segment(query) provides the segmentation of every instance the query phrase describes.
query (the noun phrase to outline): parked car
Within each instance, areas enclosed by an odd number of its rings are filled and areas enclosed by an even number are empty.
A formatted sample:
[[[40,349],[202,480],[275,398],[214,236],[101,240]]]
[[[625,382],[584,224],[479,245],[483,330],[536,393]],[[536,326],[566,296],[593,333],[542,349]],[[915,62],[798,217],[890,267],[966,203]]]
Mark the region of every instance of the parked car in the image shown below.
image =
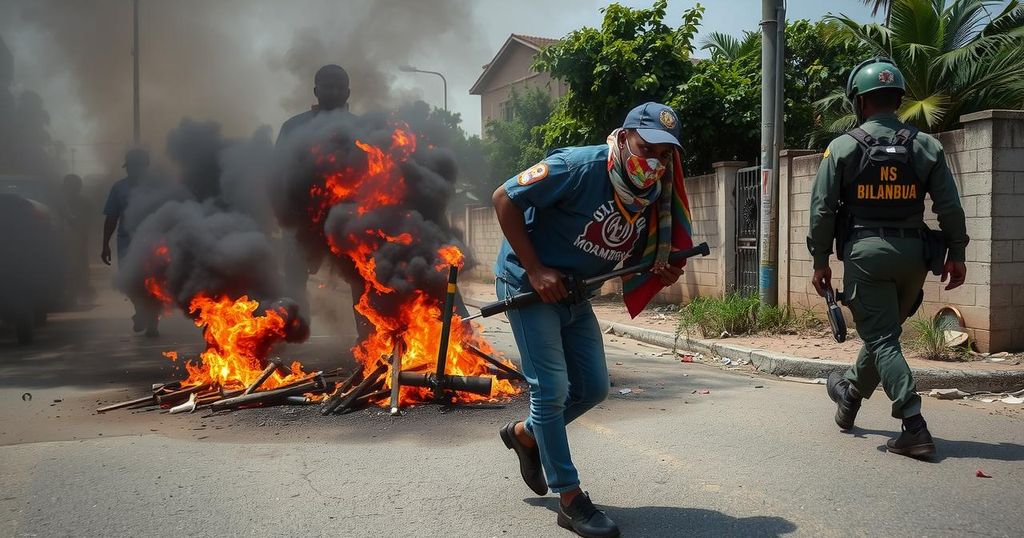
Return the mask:
[[[0,322],[14,327],[18,343],[25,344],[32,343],[35,325],[46,321],[47,314],[65,306],[67,297],[67,253],[66,230],[59,209],[62,203],[59,191],[54,183],[28,176],[0,175]]]

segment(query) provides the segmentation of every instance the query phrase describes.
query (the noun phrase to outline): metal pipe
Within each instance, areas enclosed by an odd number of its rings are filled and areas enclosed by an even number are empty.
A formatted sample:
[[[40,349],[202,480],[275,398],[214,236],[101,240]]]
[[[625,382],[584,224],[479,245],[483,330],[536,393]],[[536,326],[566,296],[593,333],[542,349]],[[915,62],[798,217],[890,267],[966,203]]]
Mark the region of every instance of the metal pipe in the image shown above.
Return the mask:
[[[449,339],[454,311],[455,297],[457,289],[458,267],[454,265],[450,265],[445,300],[442,312],[442,326],[437,361],[436,374],[439,378],[443,378],[446,373],[446,361],[449,345]],[[445,399],[444,387],[439,385],[435,387],[434,396],[435,400],[440,401]]]
[[[438,393],[443,393],[447,390],[472,393],[489,396],[491,392],[492,377],[460,376],[447,375],[440,377],[433,373],[400,372],[400,381],[402,385],[429,388]]]

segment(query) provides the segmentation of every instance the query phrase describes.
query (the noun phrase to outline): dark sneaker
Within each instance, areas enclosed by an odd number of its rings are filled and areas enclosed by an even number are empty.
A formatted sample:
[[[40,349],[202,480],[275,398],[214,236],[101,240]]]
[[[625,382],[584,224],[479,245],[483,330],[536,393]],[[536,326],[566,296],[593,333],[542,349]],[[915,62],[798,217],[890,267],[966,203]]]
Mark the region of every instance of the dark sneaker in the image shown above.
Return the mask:
[[[561,506],[557,518],[557,524],[562,527],[568,529],[585,538],[616,538],[620,536],[619,527],[601,510],[597,509],[591,501],[588,493],[584,492],[575,497],[569,506]]]
[[[861,406],[862,398],[854,398],[850,393],[850,382],[845,378],[841,372],[834,372],[829,375],[826,385],[826,389],[829,396],[837,405],[837,410],[835,416],[835,423],[843,430],[848,430],[853,428],[856,416]]]
[[[935,451],[935,447],[933,439],[926,427],[922,427],[915,430],[908,430],[904,427],[901,433],[897,438],[888,440],[886,444],[888,451],[895,454],[913,457],[928,457],[934,455]]]
[[[514,429],[517,421],[512,421],[499,430],[500,436],[506,447],[515,451],[519,460],[521,475],[527,486],[538,495],[547,495],[548,487],[544,476],[538,448],[535,444],[532,448],[524,445],[517,439]]]

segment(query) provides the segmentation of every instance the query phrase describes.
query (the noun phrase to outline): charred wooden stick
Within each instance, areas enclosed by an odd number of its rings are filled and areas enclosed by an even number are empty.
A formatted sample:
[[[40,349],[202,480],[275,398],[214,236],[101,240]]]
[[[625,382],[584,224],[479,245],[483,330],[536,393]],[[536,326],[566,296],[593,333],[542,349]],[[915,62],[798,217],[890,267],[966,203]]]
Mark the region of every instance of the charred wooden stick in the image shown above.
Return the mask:
[[[257,390],[267,379],[272,376],[275,371],[280,372],[282,376],[286,376],[292,372],[284,366],[280,358],[276,357],[269,360],[267,365],[257,379],[248,387],[244,390],[243,394],[250,394]]]
[[[400,377],[401,385],[431,388],[436,393],[443,393],[447,390],[473,393],[483,395],[490,395],[492,382],[492,378],[486,377],[452,376],[454,375],[438,376],[432,372],[427,374],[411,372],[401,372]]]
[[[446,360],[448,352],[450,333],[457,289],[458,267],[454,265],[450,265],[445,300],[442,312],[442,323],[441,336],[438,353],[436,375],[440,379],[444,377],[446,373]],[[435,400],[440,401],[445,400],[445,388],[441,383],[433,387]]]
[[[152,385],[152,389],[154,393],[162,389],[168,391],[178,390],[181,386],[181,381],[170,381],[172,382],[160,383],[156,383]]]
[[[147,403],[155,403],[155,395],[150,395],[143,397],[108,405],[97,409],[96,413],[103,413],[114,410],[121,409]]]
[[[374,371],[363,379],[358,386],[343,397],[335,411],[343,409],[351,404],[353,400],[364,393],[371,385],[379,380],[386,370],[389,365],[383,361],[378,361],[378,364]]]
[[[264,404],[270,402],[282,399],[288,396],[299,395],[310,392],[326,389],[326,383],[320,375],[304,382],[285,387],[272,390],[240,395],[232,398],[227,398],[213,402],[210,406],[211,410],[216,411],[246,405]]]
[[[399,379],[401,371],[402,356],[404,352],[401,339],[396,338],[393,354],[391,382],[390,405],[390,415],[395,416],[400,414],[400,390],[401,384]]]
[[[192,386],[175,391],[163,395],[159,394],[155,396],[156,403],[162,406],[165,405],[172,405],[178,403],[183,400],[188,398],[191,394],[204,391],[210,387],[210,383],[203,383],[201,384]]]
[[[388,395],[390,389],[384,389],[362,395],[352,401],[354,402],[342,412],[346,412],[353,411],[361,407],[366,405],[375,399],[384,397]]]
[[[328,415],[334,412],[339,406],[347,391],[355,384],[356,380],[362,371],[361,367],[357,367],[353,373],[344,381],[332,395],[325,399],[321,407],[321,415]]]
[[[520,371],[501,362],[499,360],[476,347],[474,344],[465,344],[469,351],[476,355],[490,364],[520,380],[526,381],[525,376]]]

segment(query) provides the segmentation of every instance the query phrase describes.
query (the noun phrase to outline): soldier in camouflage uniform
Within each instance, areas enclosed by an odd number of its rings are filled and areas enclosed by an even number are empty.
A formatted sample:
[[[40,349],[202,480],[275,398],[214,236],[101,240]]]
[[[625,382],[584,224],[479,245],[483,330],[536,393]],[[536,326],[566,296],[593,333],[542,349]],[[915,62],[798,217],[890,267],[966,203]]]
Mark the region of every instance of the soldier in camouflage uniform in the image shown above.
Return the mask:
[[[948,282],[947,291],[962,285],[966,277],[965,250],[969,240],[958,191],[938,140],[900,121],[896,114],[905,92],[904,76],[889,58],[873,58],[861,63],[852,71],[845,89],[861,125],[831,142],[825,152],[811,194],[808,245],[813,261],[812,284],[821,296],[832,288],[829,258],[836,238],[836,254],[844,263],[845,303],[850,309],[864,343],[854,365],[844,375],[837,372],[828,378],[827,393],[837,403],[836,422],[843,431],[852,428],[863,398],[869,398],[880,383],[892,403],[892,417],[902,420],[902,434],[886,443],[890,452],[922,458],[934,454],[934,443],[921,414],[921,399],[900,345],[901,324],[916,310],[923,298],[922,286],[929,268]],[[929,195],[942,232],[931,232],[923,223],[925,192]]]

